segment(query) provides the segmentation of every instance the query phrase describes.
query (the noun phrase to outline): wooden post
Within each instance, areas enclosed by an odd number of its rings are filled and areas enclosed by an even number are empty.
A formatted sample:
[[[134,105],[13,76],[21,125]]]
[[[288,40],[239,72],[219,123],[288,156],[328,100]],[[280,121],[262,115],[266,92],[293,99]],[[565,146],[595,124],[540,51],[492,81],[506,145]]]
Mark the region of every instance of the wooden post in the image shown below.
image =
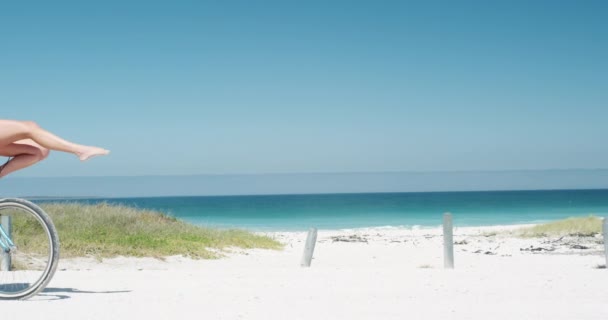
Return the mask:
[[[317,234],[317,229],[315,228],[311,228],[308,233],[308,234],[301,263],[302,268],[303,267],[310,267],[316,242]]]
[[[606,263],[606,269],[608,269],[608,217],[604,217],[603,222],[603,233],[604,247]]]
[[[453,230],[452,215],[449,213],[445,213],[443,217],[443,227],[444,249],[444,268],[449,269],[454,269],[454,259],[453,236]]]
[[[0,271],[10,271],[11,263],[11,257],[10,253],[4,252],[4,250],[0,250]],[[0,215],[0,225],[4,230],[9,237],[11,237],[11,216],[4,216]]]

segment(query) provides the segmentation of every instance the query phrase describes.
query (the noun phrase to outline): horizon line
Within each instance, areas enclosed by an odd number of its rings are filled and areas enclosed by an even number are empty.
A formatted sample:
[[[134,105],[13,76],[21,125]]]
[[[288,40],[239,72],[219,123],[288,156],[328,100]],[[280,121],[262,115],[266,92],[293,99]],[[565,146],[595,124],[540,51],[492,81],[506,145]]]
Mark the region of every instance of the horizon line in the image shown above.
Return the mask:
[[[293,175],[342,175],[365,174],[434,174],[441,173],[445,174],[454,173],[497,173],[520,172],[555,172],[578,171],[608,171],[608,168],[554,168],[550,169],[509,169],[487,170],[441,170],[433,171],[429,170],[393,171],[328,171],[306,172],[274,172],[252,173],[204,173],[182,174],[152,174],[130,175],[103,175],[75,176],[14,176],[4,177],[9,179],[24,178],[38,178],[42,179],[53,178],[97,178],[146,177],[177,177],[200,176],[270,176]]]

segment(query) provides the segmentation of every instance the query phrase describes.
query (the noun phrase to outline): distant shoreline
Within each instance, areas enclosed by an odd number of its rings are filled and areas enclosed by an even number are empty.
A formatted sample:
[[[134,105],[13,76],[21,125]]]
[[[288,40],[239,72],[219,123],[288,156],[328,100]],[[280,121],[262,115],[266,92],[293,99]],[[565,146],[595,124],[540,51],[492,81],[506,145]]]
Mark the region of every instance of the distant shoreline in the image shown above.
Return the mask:
[[[40,204],[54,202],[75,202],[92,205],[103,203],[116,204],[143,209],[155,210],[196,225],[220,229],[243,229],[251,231],[303,231],[312,227],[325,230],[365,228],[390,228],[409,229],[433,227],[441,224],[443,213],[448,212],[453,214],[455,227],[472,227],[540,223],[572,217],[597,216],[608,216],[608,188],[585,190],[502,191],[446,192],[354,193],[266,195],[138,197],[123,197],[119,198],[105,197],[47,197],[34,199]]]

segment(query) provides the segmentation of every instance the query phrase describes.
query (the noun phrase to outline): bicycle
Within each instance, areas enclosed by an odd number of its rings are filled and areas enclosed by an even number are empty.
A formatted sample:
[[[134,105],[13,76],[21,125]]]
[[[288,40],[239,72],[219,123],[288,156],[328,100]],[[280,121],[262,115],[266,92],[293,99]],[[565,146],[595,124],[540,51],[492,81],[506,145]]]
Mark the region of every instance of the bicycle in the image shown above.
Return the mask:
[[[57,268],[59,257],[59,242],[56,230],[49,215],[32,202],[22,199],[12,198],[14,199],[0,199],[0,299],[28,299],[43,290],[51,280]]]

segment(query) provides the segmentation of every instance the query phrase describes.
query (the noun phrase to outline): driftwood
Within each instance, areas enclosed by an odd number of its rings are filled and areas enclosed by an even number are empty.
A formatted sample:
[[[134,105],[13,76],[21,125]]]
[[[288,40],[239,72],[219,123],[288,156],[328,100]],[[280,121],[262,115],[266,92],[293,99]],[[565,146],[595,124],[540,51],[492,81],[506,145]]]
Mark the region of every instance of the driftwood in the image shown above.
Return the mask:
[[[356,235],[351,235],[347,236],[335,236],[331,237],[332,241],[335,242],[359,242],[368,243],[368,241],[366,238]]]
[[[496,255],[496,253],[491,251],[486,251],[479,249],[481,250],[477,250],[472,253],[476,253],[479,254],[492,255]]]
[[[580,249],[582,250],[589,249],[589,247],[577,244],[575,244],[570,246],[571,249]]]
[[[528,248],[520,248],[520,251],[529,251],[533,252],[548,251],[553,251],[556,249],[554,248],[535,247],[531,246]]]

